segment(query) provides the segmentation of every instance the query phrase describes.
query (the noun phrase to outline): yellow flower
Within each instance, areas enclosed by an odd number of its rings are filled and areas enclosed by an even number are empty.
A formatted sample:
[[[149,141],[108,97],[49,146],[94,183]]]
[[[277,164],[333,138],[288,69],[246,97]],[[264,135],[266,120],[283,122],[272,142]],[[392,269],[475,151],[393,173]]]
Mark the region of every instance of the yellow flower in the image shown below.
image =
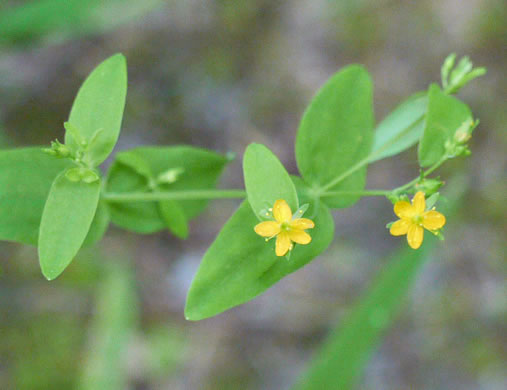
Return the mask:
[[[275,250],[277,256],[283,256],[293,248],[293,242],[300,244],[305,245],[311,242],[311,236],[303,230],[314,228],[315,224],[312,220],[305,218],[293,218],[291,209],[285,200],[277,200],[274,205],[272,211],[274,221],[265,221],[258,224],[254,227],[254,231],[259,235],[269,239],[277,236]]]
[[[445,215],[433,210],[425,211],[425,196],[422,191],[417,192],[412,200],[412,204],[406,201],[399,201],[394,204],[394,213],[401,219],[392,224],[390,229],[390,233],[395,236],[407,234],[407,240],[410,247],[414,249],[418,249],[423,242],[424,228],[432,232],[436,231],[444,226],[446,222]]]

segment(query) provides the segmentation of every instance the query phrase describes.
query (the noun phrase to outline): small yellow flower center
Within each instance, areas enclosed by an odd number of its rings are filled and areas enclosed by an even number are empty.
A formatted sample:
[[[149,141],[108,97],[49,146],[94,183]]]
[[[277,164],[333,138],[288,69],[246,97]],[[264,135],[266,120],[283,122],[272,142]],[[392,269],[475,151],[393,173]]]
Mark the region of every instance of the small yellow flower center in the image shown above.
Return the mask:
[[[287,231],[291,230],[290,229],[290,224],[286,222],[283,222],[281,225],[281,229]]]
[[[422,225],[423,221],[423,217],[421,215],[417,215],[412,218],[413,223],[418,225]]]

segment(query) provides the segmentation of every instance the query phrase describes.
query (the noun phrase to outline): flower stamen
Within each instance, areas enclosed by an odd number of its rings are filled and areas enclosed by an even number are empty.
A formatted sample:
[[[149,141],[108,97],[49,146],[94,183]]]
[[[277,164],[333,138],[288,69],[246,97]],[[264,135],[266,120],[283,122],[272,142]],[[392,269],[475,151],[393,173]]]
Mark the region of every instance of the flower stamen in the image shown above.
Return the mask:
[[[415,194],[412,203],[405,201],[399,201],[394,204],[394,212],[400,219],[392,224],[390,228],[390,233],[395,236],[404,235],[406,234],[408,243],[411,248],[416,249],[420,247],[423,241],[424,228],[434,234],[438,235],[440,229],[445,225],[446,221],[445,216],[439,212],[435,211],[434,206],[431,210],[425,211],[426,206],[425,195],[421,190]]]
[[[262,214],[272,218],[272,220],[261,222],[254,227],[254,231],[268,241],[272,238],[277,237],[275,251],[277,256],[284,256],[294,248],[294,243],[305,245],[311,243],[311,236],[304,230],[313,228],[315,225],[312,220],[305,218],[300,218],[308,206],[306,204],[297,210],[294,217],[289,206],[285,200],[277,200],[272,208],[267,209],[272,213],[261,212]]]

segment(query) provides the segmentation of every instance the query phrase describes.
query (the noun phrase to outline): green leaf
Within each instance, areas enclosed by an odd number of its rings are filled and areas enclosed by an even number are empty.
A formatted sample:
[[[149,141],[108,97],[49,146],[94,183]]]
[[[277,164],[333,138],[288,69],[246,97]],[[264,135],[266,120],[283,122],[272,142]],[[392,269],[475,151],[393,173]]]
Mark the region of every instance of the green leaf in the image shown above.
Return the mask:
[[[168,229],[176,236],[183,239],[187,238],[189,232],[188,223],[182,207],[175,201],[171,200],[167,200],[165,201],[159,201],[159,207],[160,213],[162,217],[166,223]]]
[[[370,289],[365,295],[348,313],[337,328],[333,330],[318,353],[311,362],[308,371],[304,373],[294,390],[349,389],[353,388],[354,383],[368,359],[373,349],[395,318],[406,295],[421,267],[424,263],[432,246],[427,244],[417,251],[407,248],[396,253],[377,278]],[[431,239],[432,244],[436,241]]]
[[[90,183],[79,181],[75,182],[68,180],[65,171],[58,175],[52,185],[41,218],[38,248],[40,265],[43,274],[49,280],[56,278],[70,263],[81,247],[90,229],[98,204],[101,186],[100,180]]]
[[[85,162],[92,166],[97,166],[107,158],[113,149],[119,136],[125,103],[127,87],[127,73],[125,57],[121,54],[116,54],[98,65],[86,79],[80,89],[73,104],[69,118],[70,128],[75,128],[80,137],[72,136],[68,130],[65,135],[65,144],[75,151],[84,148],[76,138],[82,137],[87,143],[84,159]]]
[[[57,159],[42,152],[40,148],[33,147],[0,151],[0,240],[4,240],[36,245],[38,240],[39,227],[43,209],[52,184],[56,176],[64,169],[73,166],[72,161]]]
[[[103,237],[108,229],[110,221],[110,217],[109,208],[107,202],[101,199],[100,198],[95,215],[85,240],[83,243],[83,247],[89,247],[94,245],[100,241]]]
[[[376,128],[374,135],[373,145],[369,160],[370,163],[381,159],[395,155],[409,148],[417,143],[423,134],[424,126],[424,118],[428,105],[426,92],[420,92],[411,96],[395,108],[389,115],[384,118]]]
[[[326,249],[333,238],[334,226],[332,217],[327,207],[322,202],[318,208],[318,213],[314,219],[315,228],[308,231],[312,238],[312,242],[307,245],[296,245],[293,249],[289,260],[275,255],[274,239],[268,242],[254,232],[254,227],[259,221],[253,212],[248,201],[244,201],[222,229],[218,236],[206,253],[194,278],[188,294],[185,311],[185,315],[188,320],[199,320],[216,315],[228,309],[248,301],[254,298],[284,277],[302,267]]]
[[[313,99],[302,118],[296,140],[296,160],[302,176],[307,183],[316,190],[343,191],[360,191],[364,189],[367,168],[358,166],[366,165],[371,148],[373,137],[372,131],[374,123],[372,100],[372,83],[368,72],[362,67],[358,65],[352,65],[343,69],[328,80]],[[358,196],[325,197],[324,201],[329,207],[336,208],[347,207],[359,200]]]
[[[428,109],[424,131],[418,150],[420,166],[425,167],[431,165],[443,158],[446,152],[446,143],[453,141],[454,135],[457,129],[461,127],[467,121],[473,123],[472,114],[468,106],[452,96],[447,95],[441,91],[440,87],[436,84],[432,84],[429,88],[428,97]]]
[[[245,151],[243,162],[244,177],[246,190],[249,202],[254,212],[257,216],[261,217],[261,211],[273,207],[276,200],[282,199],[286,201],[294,213],[299,207],[297,193],[294,185],[289,175],[277,157],[267,148],[263,145],[259,144],[250,144]]]
[[[218,179],[229,160],[224,156],[207,150],[185,146],[172,146],[170,147],[141,147],[118,153],[114,162],[109,172],[106,186],[107,192],[115,193],[132,192],[152,192],[156,184],[158,191],[202,190],[215,188]],[[168,226],[160,210],[158,202],[109,202],[112,223],[125,229],[145,234],[153,233],[164,229]],[[206,200],[179,200],[175,201],[182,209],[187,221],[198,215],[208,205]],[[174,183],[156,183],[157,177],[171,169],[182,169]]]
[[[80,390],[118,390],[127,388],[128,369],[125,357],[137,320],[137,301],[133,271],[123,258],[121,261],[113,261],[106,263],[104,279],[99,287],[97,294],[95,315],[92,320],[90,328],[89,346],[85,357],[83,373],[78,388]]]

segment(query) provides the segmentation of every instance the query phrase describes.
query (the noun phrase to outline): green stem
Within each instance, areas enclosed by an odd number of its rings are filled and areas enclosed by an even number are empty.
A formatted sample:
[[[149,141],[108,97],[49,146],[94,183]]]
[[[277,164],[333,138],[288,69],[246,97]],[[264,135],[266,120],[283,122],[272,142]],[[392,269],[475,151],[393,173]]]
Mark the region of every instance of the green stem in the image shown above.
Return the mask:
[[[319,195],[321,196],[326,193],[328,189],[333,187],[345,179],[349,176],[369,163],[371,156],[368,156],[368,157],[360,161],[349,169],[340,175],[338,176],[328,183],[320,188]]]
[[[421,178],[425,178],[426,177],[433,172],[438,168],[447,160],[447,156],[442,157],[442,158],[420,175],[404,185],[403,185],[392,190],[392,192],[401,192],[408,188],[409,188],[417,183]]]
[[[392,192],[389,190],[365,190],[363,191],[332,191],[323,193],[320,197],[330,197],[343,195],[358,196],[386,196]]]
[[[142,192],[122,193],[106,192],[102,195],[105,200],[112,202],[135,202],[152,201],[175,200],[197,200],[220,199],[241,199],[246,198],[246,191],[238,189],[233,189],[229,190],[199,190],[155,192]],[[353,191],[324,191],[319,194],[319,197],[348,196],[386,196],[393,192],[400,192],[414,185],[420,180],[420,176],[405,184],[393,190],[375,190]],[[444,157],[423,173],[424,178],[437,169],[448,157]],[[349,170],[350,171],[359,169],[359,164]],[[332,182],[331,186],[336,184]]]
[[[108,201],[113,202],[133,202],[152,201],[175,200],[193,200],[216,199],[224,199],[245,198],[247,193],[243,190],[234,190],[198,190],[178,191],[156,192],[108,193],[109,192],[103,193],[103,198]]]
[[[387,148],[391,145],[408,130],[416,126],[424,119],[424,115],[421,115],[411,124],[405,128],[403,132],[401,133],[395,138],[386,143],[380,148],[374,151],[369,155],[365,158],[340,175],[336,177],[328,183],[319,189],[320,196],[325,196],[327,190],[335,186],[360,169],[371,162],[380,154]]]

